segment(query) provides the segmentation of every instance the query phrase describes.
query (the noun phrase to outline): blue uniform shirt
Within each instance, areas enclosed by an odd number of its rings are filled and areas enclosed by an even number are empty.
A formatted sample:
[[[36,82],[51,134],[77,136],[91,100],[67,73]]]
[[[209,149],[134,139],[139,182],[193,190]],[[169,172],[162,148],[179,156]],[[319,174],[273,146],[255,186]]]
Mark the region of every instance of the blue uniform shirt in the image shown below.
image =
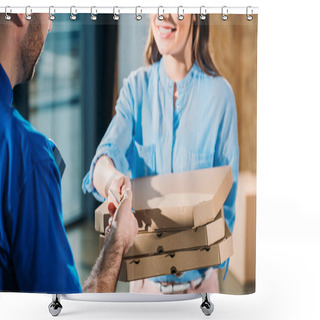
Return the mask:
[[[116,114],[113,119],[97,150],[89,171],[83,182],[83,190],[90,192],[100,201],[104,200],[95,189],[92,183],[94,166],[100,155],[107,155],[112,159],[117,170],[125,174],[131,172],[131,178],[175,172],[187,171],[225,165],[232,166],[233,185],[230,193],[224,205],[224,211],[227,224],[232,233],[235,219],[235,203],[238,175],[239,157],[236,108],[233,92],[227,81],[219,76],[215,77],[206,75],[195,62],[191,69],[183,80],[177,82],[178,97],[174,106],[174,81],[167,76],[164,66],[163,59],[149,67],[141,68],[131,73],[129,77],[125,80],[116,105]],[[185,272],[179,279],[176,275],[169,275],[153,278],[154,281],[171,282],[186,282],[200,277],[206,269]]]
[[[77,293],[82,291],[62,219],[60,175],[52,153],[52,146],[47,138],[38,132],[11,106],[13,94],[9,79],[0,64],[0,205],[0,291],[40,292],[45,293]]]

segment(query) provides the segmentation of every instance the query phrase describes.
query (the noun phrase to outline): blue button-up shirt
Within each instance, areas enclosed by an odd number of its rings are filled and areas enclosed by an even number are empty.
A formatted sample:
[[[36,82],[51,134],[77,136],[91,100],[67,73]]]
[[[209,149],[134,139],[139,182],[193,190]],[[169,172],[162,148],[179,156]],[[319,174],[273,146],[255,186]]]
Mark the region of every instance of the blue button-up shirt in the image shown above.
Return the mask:
[[[10,82],[0,63],[0,204],[0,291],[40,292],[45,293],[77,293],[82,291],[63,223],[61,201],[60,173],[55,162],[52,150],[52,145],[46,137],[39,133],[11,106],[13,94]]]
[[[227,165],[232,166],[233,185],[230,193],[224,205],[224,211],[227,224],[232,233],[235,219],[235,203],[238,175],[239,157],[236,108],[232,89],[226,80],[219,76],[210,76],[204,73],[195,62],[184,79],[176,83],[178,93],[178,97],[174,105],[174,81],[167,76],[164,66],[163,60],[148,67],[140,68],[132,73],[124,82],[116,106],[116,113],[103,138],[97,149],[89,171],[83,182],[83,190],[90,192],[100,201],[104,200],[95,189],[92,182],[94,165],[100,156],[107,155],[113,160],[116,169],[125,174],[131,173],[132,178],[177,172]],[[170,275],[154,278],[154,281],[173,282],[185,282],[198,278],[206,269],[185,272],[179,279],[176,275]]]

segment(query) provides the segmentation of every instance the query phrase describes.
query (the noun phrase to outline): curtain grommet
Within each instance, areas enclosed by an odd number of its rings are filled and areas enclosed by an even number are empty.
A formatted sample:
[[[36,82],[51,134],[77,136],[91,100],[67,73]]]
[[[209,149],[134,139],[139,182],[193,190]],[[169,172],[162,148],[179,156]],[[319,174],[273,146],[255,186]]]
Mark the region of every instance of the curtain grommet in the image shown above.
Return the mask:
[[[200,9],[200,20],[202,20],[202,21],[206,20],[207,10],[205,6],[201,6]]]
[[[120,18],[119,14],[120,12],[119,8],[117,7],[119,6],[115,6],[114,8],[113,6],[113,19],[114,21],[118,21]],[[117,13],[116,11],[117,9]]]
[[[55,16],[55,10],[54,6],[50,6],[49,9],[49,20],[53,21],[53,19],[54,21],[56,17]]]
[[[157,19],[161,21],[164,20],[164,11],[163,6],[159,6],[157,12]],[[162,14],[160,14],[160,8],[162,10]]]
[[[253,11],[253,10],[251,6],[248,6],[246,9],[246,20],[248,21],[252,21],[253,19],[253,15],[252,17]],[[251,9],[251,14],[249,14],[249,9]]]
[[[32,19],[31,13],[32,15],[32,10],[30,6],[26,6],[25,11],[25,18],[28,22],[29,21]]]
[[[141,6],[137,6],[135,9],[136,20],[139,21],[143,20],[142,19],[142,14],[141,16],[142,10]]]
[[[97,10],[95,6],[93,6],[92,8],[91,6],[90,13],[90,20],[92,21],[96,21],[97,19]],[[94,11],[95,9],[95,13]]]
[[[6,6],[5,9],[5,19],[6,21],[10,21],[12,18],[10,14],[11,12],[10,6]]]
[[[77,10],[75,6],[72,6],[70,9],[70,20],[75,21],[77,18]]]
[[[226,6],[222,6],[221,11],[221,18],[223,21],[227,21],[228,19],[228,7]]]
[[[182,21],[184,18],[184,10],[183,6],[179,6],[177,10],[177,16],[179,21]]]

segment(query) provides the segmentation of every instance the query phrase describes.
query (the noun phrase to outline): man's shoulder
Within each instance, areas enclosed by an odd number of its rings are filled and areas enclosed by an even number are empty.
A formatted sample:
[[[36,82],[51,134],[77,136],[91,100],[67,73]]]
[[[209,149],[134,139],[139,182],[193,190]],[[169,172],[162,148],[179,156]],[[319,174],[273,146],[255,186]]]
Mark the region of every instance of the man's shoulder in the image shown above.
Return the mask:
[[[9,148],[7,151],[14,154],[10,155],[16,157],[22,156],[21,160],[30,164],[30,162],[33,164],[45,160],[49,160],[53,159],[52,150],[48,139],[44,135],[39,132],[26,120],[21,116],[17,110],[11,108],[3,115],[5,125],[1,129],[4,136],[5,142]]]

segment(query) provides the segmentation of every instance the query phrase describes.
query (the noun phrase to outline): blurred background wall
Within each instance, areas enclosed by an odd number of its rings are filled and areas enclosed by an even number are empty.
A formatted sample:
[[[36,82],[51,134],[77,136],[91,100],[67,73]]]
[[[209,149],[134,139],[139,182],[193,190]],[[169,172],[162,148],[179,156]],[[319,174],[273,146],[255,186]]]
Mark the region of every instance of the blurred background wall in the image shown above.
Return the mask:
[[[230,260],[230,275],[225,282],[221,282],[221,286],[224,291],[237,294],[254,292],[255,288],[256,239],[256,179],[257,147],[257,33],[258,17],[254,16],[253,20],[248,22],[243,15],[229,15],[228,21],[222,21],[219,15],[211,15],[210,20],[210,38],[211,50],[218,69],[231,85],[235,96],[238,120],[239,156],[239,180],[236,204],[236,220],[233,234],[234,240],[234,253]]]
[[[243,15],[230,15],[228,21],[222,21],[219,15],[212,15],[210,18],[210,42],[214,60],[220,72],[229,82],[233,89],[236,101],[238,120],[238,126],[240,157],[240,162],[239,166],[241,171],[249,171],[256,174],[257,124],[257,58],[257,15],[252,21],[248,22]]]

